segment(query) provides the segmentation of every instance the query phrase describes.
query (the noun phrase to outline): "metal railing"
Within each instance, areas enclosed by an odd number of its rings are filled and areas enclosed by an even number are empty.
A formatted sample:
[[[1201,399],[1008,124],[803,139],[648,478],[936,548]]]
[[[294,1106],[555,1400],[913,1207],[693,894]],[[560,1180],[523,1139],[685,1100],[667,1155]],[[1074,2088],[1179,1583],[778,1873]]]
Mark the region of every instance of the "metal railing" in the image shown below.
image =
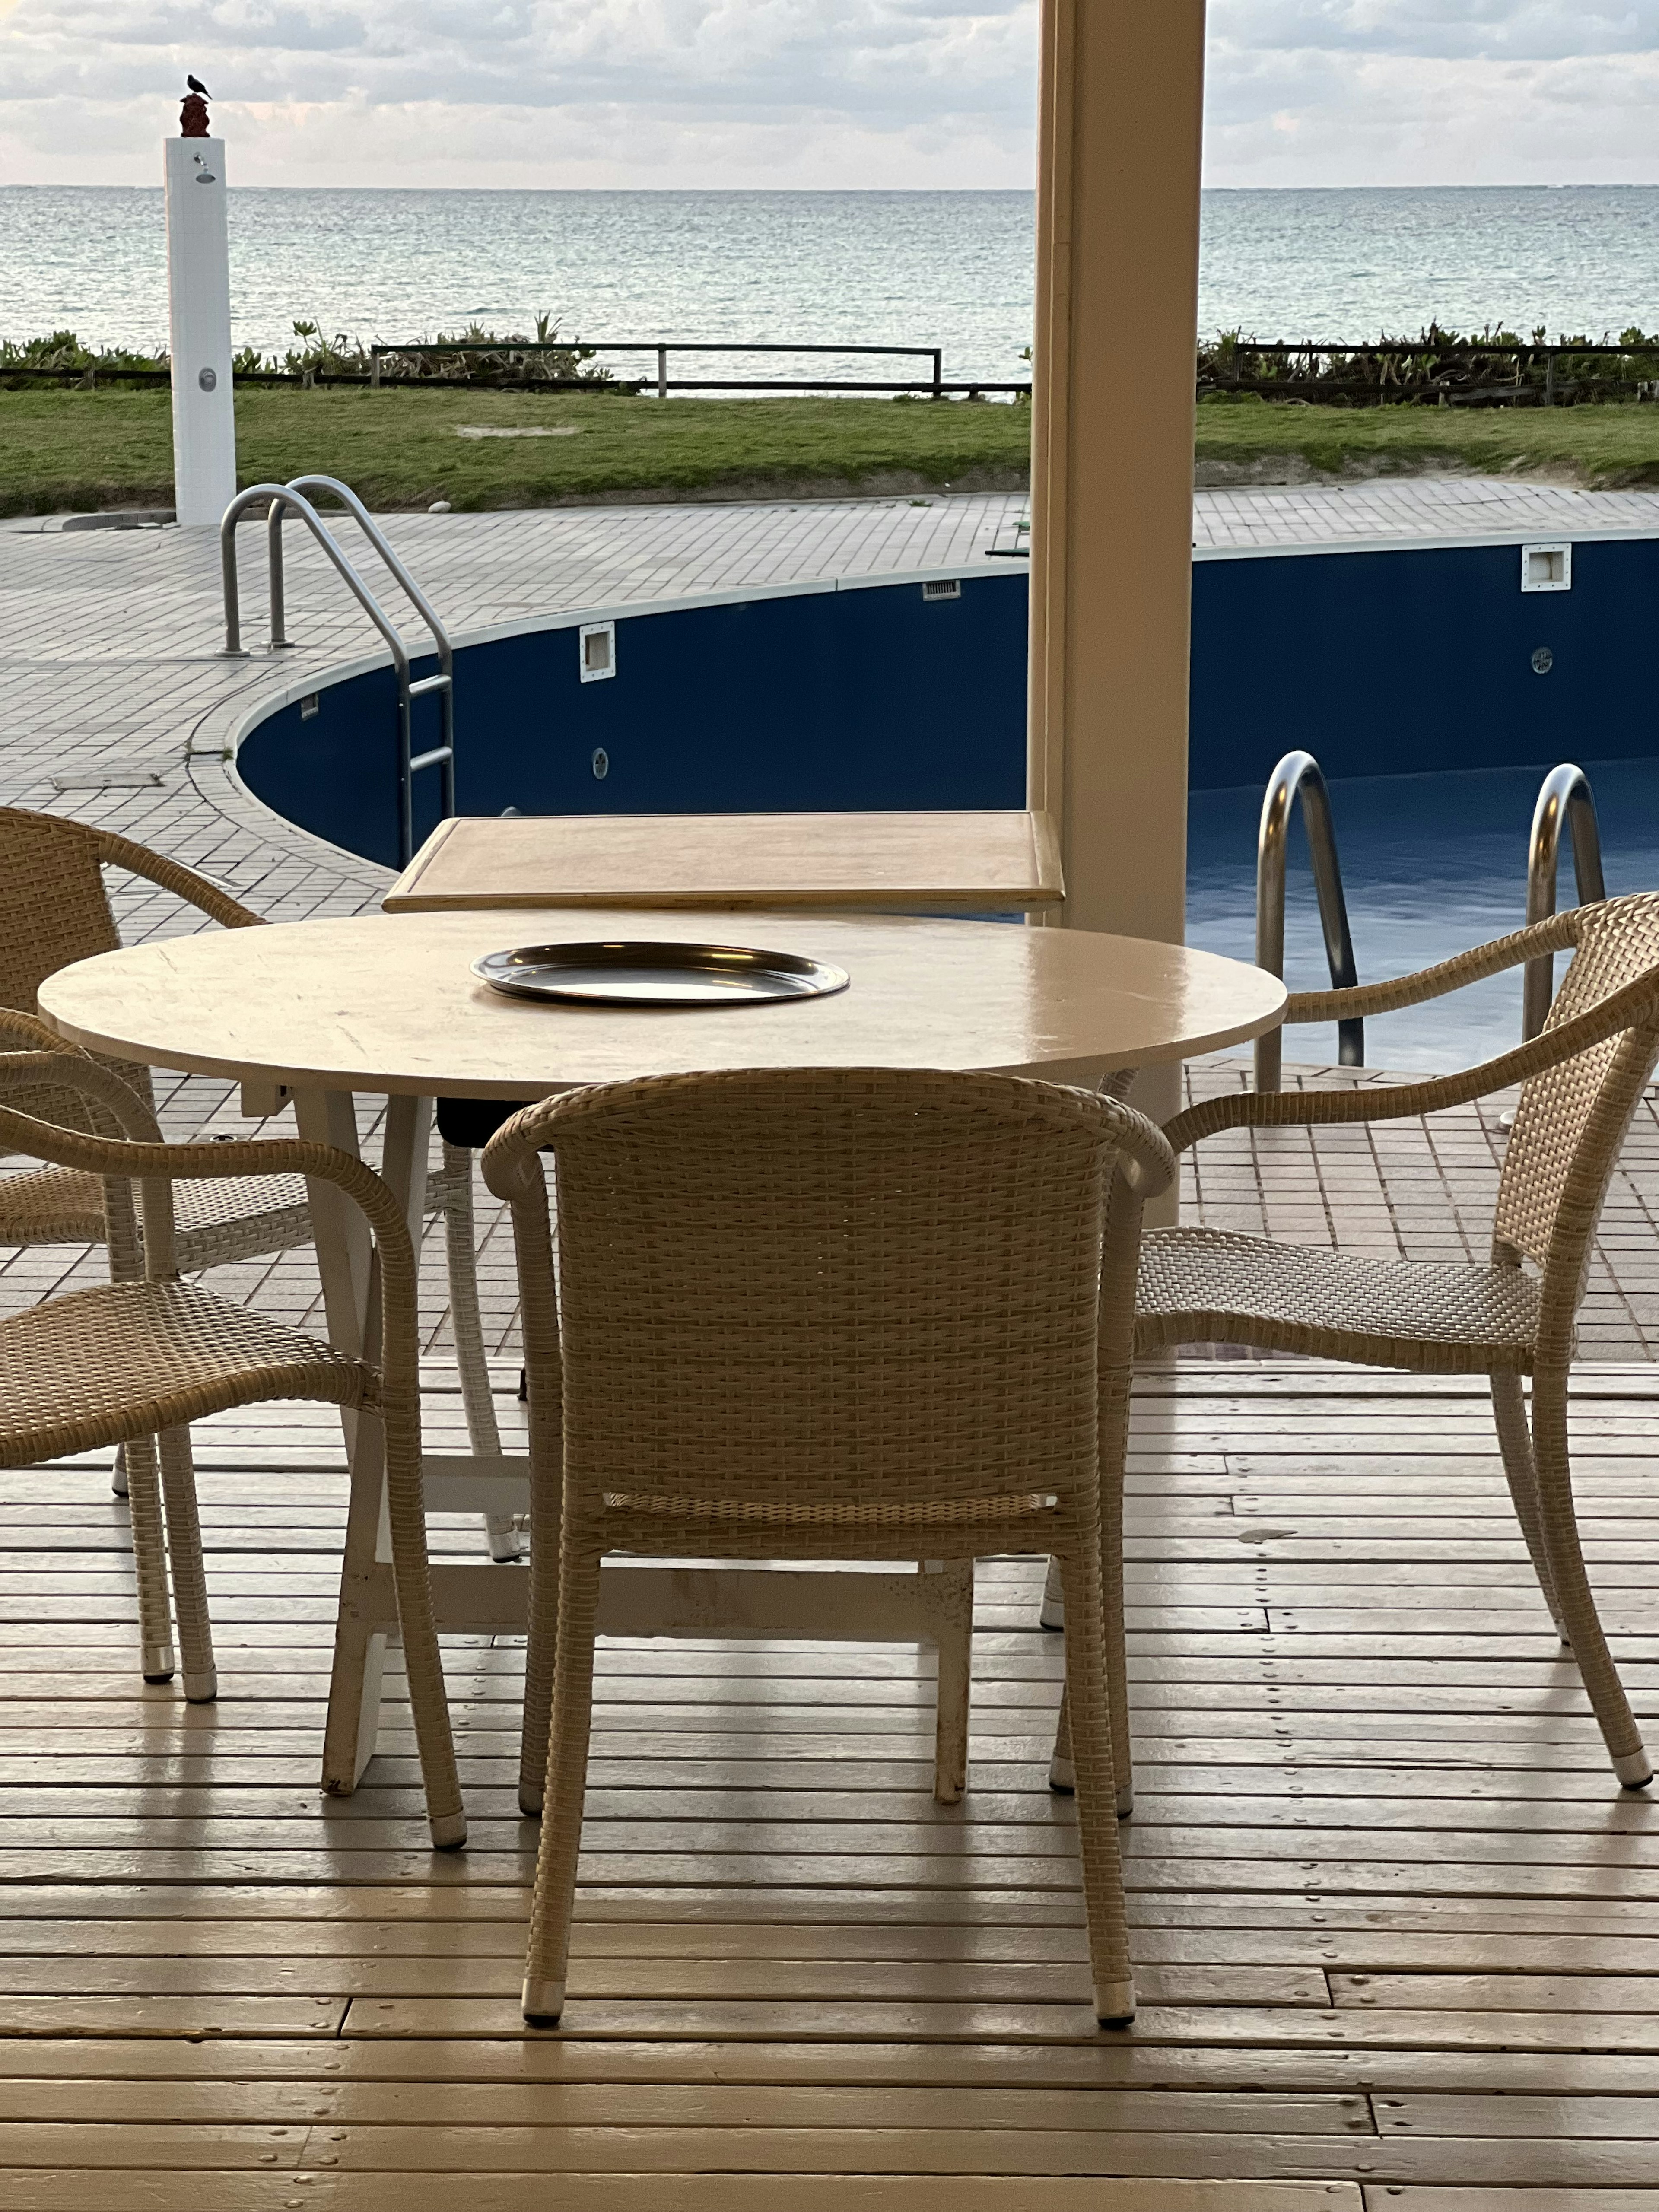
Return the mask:
[[[1592,788],[1582,769],[1569,762],[1556,766],[1545,779],[1539,792],[1529,834],[1526,920],[1528,924],[1550,917],[1557,911],[1558,866],[1564,817],[1570,833],[1578,904],[1599,902],[1606,897],[1598,822]],[[1528,1041],[1540,1032],[1553,997],[1554,957],[1547,954],[1526,963],[1523,985],[1522,1039]]]
[[[1291,809],[1299,798],[1307,836],[1332,988],[1354,988],[1358,979],[1326,782],[1316,761],[1307,752],[1295,750],[1280,759],[1267,785],[1258,831],[1255,964],[1282,978],[1284,969],[1286,856]],[[1258,1091],[1277,1091],[1281,1085],[1282,1031],[1277,1028],[1255,1041],[1255,1085]],[[1352,1018],[1338,1023],[1340,1065],[1364,1065],[1364,1024]]]
[[[374,345],[370,349],[370,386],[380,387],[382,362],[404,356],[475,356],[503,358],[551,354],[644,353],[655,355],[655,390],[659,398],[671,392],[866,392],[923,394],[937,401],[950,394],[996,392],[1029,396],[1030,379],[1015,382],[944,380],[942,347],[823,343],[648,341],[592,341],[574,337],[568,342],[453,341]],[[670,378],[669,360],[672,354],[763,354],[902,356],[926,359],[931,365],[930,377],[902,380],[710,379]],[[542,389],[601,390],[605,387],[580,378],[541,381]]]
[[[226,657],[243,657],[235,536],[240,516],[262,501],[268,501],[267,528],[270,588],[270,649],[285,649],[291,642],[286,638],[283,520],[289,510],[300,517],[386,642],[392,655],[398,690],[398,811],[399,866],[406,866],[413,854],[413,775],[432,767],[441,769],[441,813],[446,818],[455,812],[453,659],[451,642],[437,614],[356,494],[344,483],[324,475],[299,476],[287,484],[264,483],[245,489],[228,506],[221,524]],[[307,492],[328,493],[345,505],[434,638],[439,672],[416,680],[412,678],[410,653],[401,635],[326,526]],[[416,756],[413,750],[413,707],[416,698],[435,696],[440,708],[440,743]]]

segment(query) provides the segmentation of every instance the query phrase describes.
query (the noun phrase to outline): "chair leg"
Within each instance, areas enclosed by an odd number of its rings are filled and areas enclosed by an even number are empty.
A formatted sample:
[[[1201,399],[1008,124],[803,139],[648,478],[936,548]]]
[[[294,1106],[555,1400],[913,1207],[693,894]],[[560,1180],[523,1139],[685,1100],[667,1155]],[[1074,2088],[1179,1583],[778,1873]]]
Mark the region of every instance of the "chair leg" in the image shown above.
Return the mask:
[[[216,1698],[217,1686],[189,1430],[177,1427],[160,1434],[159,1452],[174,1605],[177,1617],[184,1692],[188,1702],[210,1703]]]
[[[1067,1698],[1075,1774],[1079,1844],[1096,2012],[1103,2025],[1125,2025],[1133,2019],[1135,2002],[1123,1891],[1108,1683],[1105,1626],[1097,1533],[1087,1528],[1075,1554],[1064,1559],[1068,1620],[1066,1658]]]
[[[121,1498],[130,1495],[130,1486],[127,1456],[129,1446],[124,1444],[117,1447],[112,1462],[111,1488],[112,1495]]]
[[[539,1818],[542,1813],[547,1774],[560,1601],[562,1511],[561,1476],[555,1451],[544,1428],[532,1416],[531,1463],[531,1544],[526,1669],[519,1788],[520,1809],[526,1817]]]
[[[1128,1704],[1123,1551],[1124,1486],[1133,1371],[1127,1366],[1106,1370],[1099,1378],[1099,1455],[1101,1512],[1100,1575],[1103,1609],[1106,1676],[1115,1771],[1115,1800],[1119,1817],[1128,1818],[1133,1808],[1133,1742]]]
[[[937,1651],[937,1680],[934,1796],[936,1802],[949,1805],[960,1802],[967,1780],[971,1688],[974,1567],[971,1559],[934,1570],[921,1567],[925,1604]]]
[[[519,1789],[520,1811],[528,1818],[542,1817],[549,1759],[559,1611],[559,1562],[556,1541],[542,1532],[532,1516],[531,1579],[527,1627],[526,1684],[523,1709]]]
[[[1069,1686],[1064,1682],[1056,1721],[1054,1741],[1049,1766],[1048,1783],[1051,1790],[1062,1794],[1072,1794],[1075,1789],[1075,1772],[1071,1729]]]
[[[1539,1512],[1538,1486],[1522,1381],[1518,1374],[1504,1372],[1492,1375],[1491,1386],[1496,1428],[1510,1496],[1540,1590],[1562,1642],[1568,1642],[1553,1582]]]
[[[1540,1516],[1551,1582],[1559,1604],[1561,1619],[1619,1781],[1626,1788],[1641,1788],[1652,1779],[1653,1770],[1605,1638],[1585,1566],[1573,1507],[1568,1428],[1567,1376],[1565,1370],[1536,1373],[1532,1395],[1533,1457],[1537,1476]]]
[[[494,1408],[483,1328],[477,1280],[471,1156],[466,1149],[444,1142],[442,1148],[446,1182],[453,1195],[445,1210],[446,1252],[451,1317],[471,1449],[477,1457],[500,1458],[502,1448]],[[511,1515],[489,1514],[483,1516],[490,1557],[498,1563],[510,1563],[520,1557],[521,1543]]]
[[[427,1545],[417,1405],[404,1417],[389,1407],[385,1418],[386,1497],[393,1573],[409,1693],[434,1848],[444,1850],[459,1849],[467,1835],[433,1606]],[[359,1434],[376,1418],[366,1412],[359,1416]]]
[[[154,1437],[146,1436],[126,1446],[122,1494],[128,1498],[140,1627],[143,1676],[147,1682],[162,1684],[172,1680],[176,1666],[164,1520]]]
[[[561,1571],[552,1719],[544,1789],[544,1803],[523,1986],[523,2011],[527,2021],[556,2021],[563,2010],[574,1895],[579,1863],[591,1726],[593,1662],[600,1567],[599,1542],[588,1530],[567,1528],[560,1547]]]
[[[1057,1559],[1050,1557],[1048,1563],[1038,1624],[1046,1631],[1062,1632],[1065,1625],[1063,1588],[1060,1564]]]

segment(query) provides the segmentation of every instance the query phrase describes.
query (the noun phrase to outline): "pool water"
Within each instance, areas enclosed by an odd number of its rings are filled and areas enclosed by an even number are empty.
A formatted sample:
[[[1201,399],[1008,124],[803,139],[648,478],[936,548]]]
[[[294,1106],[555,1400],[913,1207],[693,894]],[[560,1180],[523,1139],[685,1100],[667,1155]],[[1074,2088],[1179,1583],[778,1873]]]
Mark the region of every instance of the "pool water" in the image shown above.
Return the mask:
[[[1522,926],[1525,917],[1528,840],[1541,767],[1333,780],[1331,802],[1359,980],[1367,983],[1415,970]],[[1255,844],[1262,792],[1255,786],[1194,792],[1189,805],[1188,942],[1210,951],[1248,960],[1254,951]],[[1520,1042],[1522,972],[1516,968],[1427,1006],[1366,1020],[1365,1061],[1377,1067],[1444,1071],[1474,1064]],[[1659,760],[1581,761],[1595,793],[1608,895],[1659,887]],[[1293,989],[1328,988],[1328,976],[1299,809],[1292,818],[1287,877],[1286,977]],[[1334,1026],[1287,1031],[1286,1060],[1335,1060]],[[1570,839],[1563,835],[1557,901],[1563,908],[1576,902]],[[1577,757],[1564,741],[1559,757]]]

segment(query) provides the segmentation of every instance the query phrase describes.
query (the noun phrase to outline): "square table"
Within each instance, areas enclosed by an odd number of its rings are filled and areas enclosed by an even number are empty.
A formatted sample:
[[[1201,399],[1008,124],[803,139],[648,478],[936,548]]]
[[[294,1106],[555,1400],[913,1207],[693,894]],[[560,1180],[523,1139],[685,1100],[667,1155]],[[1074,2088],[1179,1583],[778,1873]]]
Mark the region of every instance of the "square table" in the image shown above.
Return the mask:
[[[944,913],[1024,912],[1060,905],[1064,895],[1057,830],[1046,812],[942,810],[825,813],[455,817],[441,821],[382,901],[390,913],[497,907],[831,908]]]

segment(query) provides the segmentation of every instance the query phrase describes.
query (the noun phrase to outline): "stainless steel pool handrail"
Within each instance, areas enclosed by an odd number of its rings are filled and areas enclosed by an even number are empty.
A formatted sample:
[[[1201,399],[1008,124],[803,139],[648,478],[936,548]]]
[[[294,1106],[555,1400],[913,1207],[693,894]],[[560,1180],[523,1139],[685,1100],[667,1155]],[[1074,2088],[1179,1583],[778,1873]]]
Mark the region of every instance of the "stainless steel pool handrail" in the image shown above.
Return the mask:
[[[225,618],[225,655],[246,658],[241,643],[235,532],[240,514],[262,500],[268,501],[267,531],[270,586],[270,648],[287,648],[282,522],[290,508],[302,520],[390,648],[398,690],[398,804],[399,866],[406,866],[413,855],[413,774],[434,766],[442,769],[441,811],[447,818],[455,812],[453,689],[453,656],[450,640],[434,609],[352,489],[337,480],[320,475],[297,477],[287,484],[262,483],[240,493],[226,510],[220,526]],[[440,665],[437,674],[413,680],[409,651],[403,638],[306,495],[307,490],[328,491],[341,499],[432,634]],[[440,704],[440,744],[418,755],[412,750],[413,701],[435,695]]]
[[[1529,832],[1526,918],[1528,924],[1548,918],[1557,911],[1559,858],[1564,817],[1570,832],[1578,904],[1598,902],[1606,897],[1598,819],[1592,787],[1581,767],[1565,762],[1550,771],[1540,786]],[[1529,1041],[1541,1031],[1554,994],[1554,957],[1547,954],[1526,963],[1523,984],[1522,1042]]]
[[[453,680],[453,649],[440,617],[355,491],[343,482],[323,474],[309,474],[289,480],[288,489],[297,494],[325,492],[337,498],[351,514],[434,638],[439,665],[438,674],[404,685],[409,696],[400,702],[400,735],[398,752],[398,807],[400,865],[406,866],[413,855],[412,776],[416,773],[434,766],[441,769],[440,817],[447,818],[455,813]],[[440,710],[439,744],[411,757],[412,723],[410,708],[414,697],[435,695]],[[281,504],[274,502],[268,523],[274,631],[282,614]]]
[[[1355,988],[1358,978],[1327,785],[1317,762],[1306,751],[1294,750],[1281,757],[1268,781],[1259,820],[1255,964],[1283,978],[1287,842],[1291,805],[1300,799],[1332,988]],[[1279,1090],[1282,1067],[1282,1030],[1276,1029],[1255,1041],[1254,1083],[1258,1092]],[[1364,1065],[1364,1024],[1352,1018],[1338,1024],[1340,1065]]]

